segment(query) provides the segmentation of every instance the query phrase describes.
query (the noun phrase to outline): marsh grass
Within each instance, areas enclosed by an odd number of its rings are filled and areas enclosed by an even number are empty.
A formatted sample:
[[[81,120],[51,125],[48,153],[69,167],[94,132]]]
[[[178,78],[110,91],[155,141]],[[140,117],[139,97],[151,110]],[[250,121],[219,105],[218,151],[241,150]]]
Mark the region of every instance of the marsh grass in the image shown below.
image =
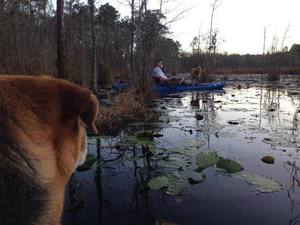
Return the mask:
[[[143,91],[143,92],[138,89],[130,89],[122,93],[116,97],[114,101],[114,105],[110,107],[100,107],[100,112],[99,117],[97,122],[97,126],[101,133],[113,133],[117,132],[123,128],[129,123],[142,120],[147,121],[153,120],[155,116],[151,109],[150,110],[150,105],[152,101],[155,97],[155,95],[149,91]]]

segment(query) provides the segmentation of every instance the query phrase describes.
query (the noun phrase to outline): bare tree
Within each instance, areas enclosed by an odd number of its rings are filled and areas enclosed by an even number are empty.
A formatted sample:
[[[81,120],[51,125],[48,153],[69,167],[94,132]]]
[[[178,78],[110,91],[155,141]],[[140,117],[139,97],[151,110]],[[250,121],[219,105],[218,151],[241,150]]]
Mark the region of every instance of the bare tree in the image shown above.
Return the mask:
[[[278,50],[278,35],[276,34],[274,34],[272,40],[271,49],[270,47],[270,52],[273,54],[277,52]]]
[[[265,55],[265,51],[266,37],[266,26],[264,29],[264,33],[263,46],[263,55]]]
[[[212,49],[213,50],[214,46],[213,48],[213,38],[215,35],[213,31],[213,24],[214,16],[216,9],[220,6],[221,2],[220,0],[213,0],[213,1],[211,5],[211,15],[210,22],[209,39],[209,43],[208,50],[210,54]]]
[[[91,30],[92,48],[92,52],[91,69],[91,87],[94,92],[98,91],[97,90],[97,79],[96,62],[96,53],[95,36],[95,26],[94,19],[95,9],[94,0],[90,0],[88,1],[90,10],[91,18]]]
[[[286,47],[285,45],[284,47],[284,44],[288,36],[288,34],[290,30],[290,24],[288,24],[286,28],[282,39],[281,46],[281,51],[284,52]]]
[[[64,19],[64,0],[57,0],[57,74],[58,78],[66,78],[65,71],[65,38]]]
[[[134,76],[134,43],[135,29],[134,22],[135,22],[134,18],[135,4],[135,0],[132,0],[131,3],[131,29],[130,46],[130,62],[131,78],[135,77]]]

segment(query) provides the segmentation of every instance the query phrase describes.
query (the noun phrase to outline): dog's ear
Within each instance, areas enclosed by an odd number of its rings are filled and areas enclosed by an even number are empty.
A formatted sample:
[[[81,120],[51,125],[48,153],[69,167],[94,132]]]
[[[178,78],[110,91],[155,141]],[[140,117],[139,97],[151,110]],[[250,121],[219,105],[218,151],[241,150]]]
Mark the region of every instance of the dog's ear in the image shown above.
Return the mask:
[[[61,107],[63,120],[68,121],[80,117],[82,121],[86,126],[89,131],[96,133],[98,133],[96,125],[96,122],[99,110],[99,104],[97,99],[95,95],[89,90],[69,83],[58,85],[58,91],[60,96],[61,102]]]

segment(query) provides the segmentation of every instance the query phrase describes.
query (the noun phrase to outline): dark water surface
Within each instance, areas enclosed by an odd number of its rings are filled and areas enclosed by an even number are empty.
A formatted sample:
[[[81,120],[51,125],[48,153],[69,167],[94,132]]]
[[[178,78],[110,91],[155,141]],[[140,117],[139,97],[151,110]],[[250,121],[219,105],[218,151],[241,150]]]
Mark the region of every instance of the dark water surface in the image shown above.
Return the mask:
[[[277,82],[262,81],[260,76],[251,75],[240,77],[226,76],[227,83],[224,92],[213,93],[190,92],[171,94],[155,102],[153,107],[160,115],[159,119],[152,123],[133,123],[116,137],[89,138],[89,152],[98,157],[98,163],[90,170],[76,173],[68,186],[63,221],[63,225],[111,225],[115,224],[142,225],[162,224],[201,225],[289,225],[300,224],[300,191],[298,173],[300,165],[299,155],[300,145],[300,76],[284,76]],[[215,152],[221,157],[233,160],[242,166],[244,171],[271,178],[282,185],[282,190],[271,193],[262,193],[248,183],[223,172],[212,166],[200,171],[204,178],[201,182],[196,184],[188,182],[184,175],[197,169],[196,157],[199,152]],[[166,193],[166,188],[154,191],[149,189],[147,184],[152,178],[167,173],[175,173],[181,175],[182,187],[180,194],[172,195]],[[125,142],[126,136],[143,129],[152,130],[163,135],[149,142],[146,149],[141,147],[142,143]],[[162,160],[172,160],[183,163],[182,168],[162,164]],[[270,155],[275,158],[275,164],[267,164],[261,161],[262,156]],[[162,219],[170,223],[158,223]],[[194,117],[198,114],[198,120]]]

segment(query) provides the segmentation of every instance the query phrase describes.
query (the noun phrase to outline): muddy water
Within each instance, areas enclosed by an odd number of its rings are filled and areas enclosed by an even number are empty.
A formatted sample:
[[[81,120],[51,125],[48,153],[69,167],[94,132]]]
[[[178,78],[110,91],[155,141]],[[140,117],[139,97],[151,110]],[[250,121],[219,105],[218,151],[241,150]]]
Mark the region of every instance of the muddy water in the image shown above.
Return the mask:
[[[231,225],[235,224],[264,225],[285,225],[300,224],[300,187],[298,174],[300,165],[299,153],[300,145],[300,77],[282,77],[280,81],[272,83],[262,80],[260,76],[250,75],[248,77],[230,76],[216,78],[221,80],[226,79],[227,83],[224,92],[207,93],[190,92],[171,94],[160,99],[153,104],[153,109],[159,113],[159,118],[152,123],[133,123],[116,137],[89,138],[89,152],[97,157],[97,163],[89,170],[78,172],[73,176],[66,194],[66,207],[63,219],[63,224],[85,225],[108,224],[148,225],[152,224]],[[197,157],[200,152],[208,153],[215,152],[220,157],[231,160],[239,164],[245,172],[268,178],[280,185],[281,190],[265,193],[252,184],[236,178],[233,174],[222,171],[214,164],[198,171]],[[154,177],[175,174],[180,177],[179,191],[171,191],[167,188],[151,190],[148,184]],[[151,130],[163,136],[148,140],[136,141],[132,135],[139,130]],[[202,181],[192,182],[187,177],[192,173],[199,173],[202,177]],[[260,159],[264,156],[272,156],[275,160],[274,164],[267,164]],[[162,223],[162,220],[170,222]]]

